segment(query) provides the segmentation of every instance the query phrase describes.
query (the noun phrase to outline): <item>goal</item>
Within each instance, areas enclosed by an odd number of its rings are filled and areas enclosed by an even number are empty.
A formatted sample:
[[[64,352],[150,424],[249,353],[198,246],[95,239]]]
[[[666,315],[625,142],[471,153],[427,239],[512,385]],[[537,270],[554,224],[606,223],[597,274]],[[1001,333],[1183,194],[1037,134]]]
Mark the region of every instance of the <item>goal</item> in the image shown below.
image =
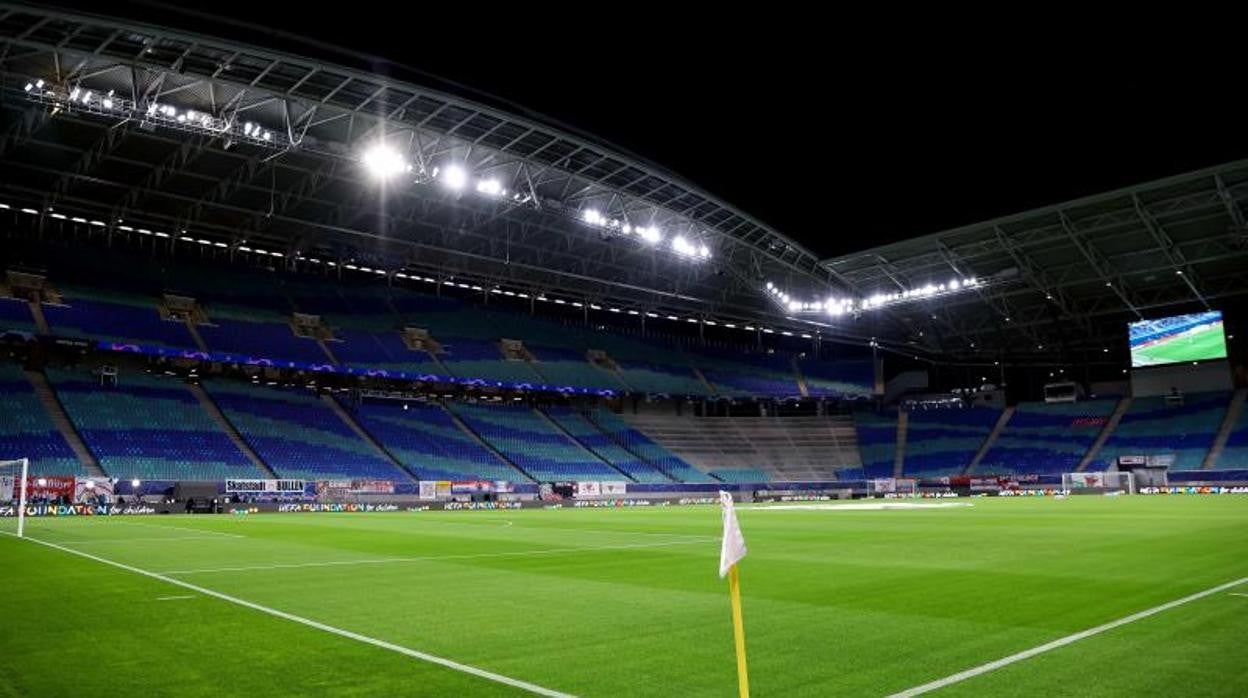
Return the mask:
[[[869,496],[900,497],[913,496],[917,494],[917,480],[910,478],[877,478],[866,481]]]
[[[16,501],[17,537],[23,537],[26,509],[29,460],[24,458],[19,460],[7,461],[0,461],[0,502],[12,502]]]
[[[1098,472],[1070,472],[1062,474],[1062,489],[1067,492],[1078,493],[1113,493],[1136,494],[1134,475],[1132,472],[1124,472],[1110,471]]]

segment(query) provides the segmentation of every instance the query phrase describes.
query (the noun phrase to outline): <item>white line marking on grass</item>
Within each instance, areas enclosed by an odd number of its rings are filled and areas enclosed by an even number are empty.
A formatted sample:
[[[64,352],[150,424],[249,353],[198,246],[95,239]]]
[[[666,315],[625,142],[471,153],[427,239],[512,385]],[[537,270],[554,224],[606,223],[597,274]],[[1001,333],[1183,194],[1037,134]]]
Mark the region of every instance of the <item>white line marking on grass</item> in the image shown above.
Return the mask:
[[[1232,593],[1228,595],[1242,597],[1248,597],[1248,594],[1240,593]]]
[[[64,552],[170,584],[272,616],[400,654],[535,694],[557,698],[574,698],[572,695],[506,676],[337,627],[242,599],[153,572],[56,544],[27,536],[25,540]],[[1,531],[5,535],[16,537],[13,533]]]
[[[197,598],[193,595],[176,595],[174,596],[169,596],[157,597],[155,601],[166,601],[183,600],[187,600]]]
[[[590,551],[655,548],[679,545],[691,545],[703,541],[673,541],[620,545],[570,547],[508,552],[434,556],[397,557],[389,558],[369,558],[354,560],[280,564],[180,570],[167,570],[159,573],[169,575],[184,575],[204,573],[235,572],[327,567],[419,562],[428,562],[490,558],[519,557]]]
[[[205,529],[158,524],[153,524],[130,521],[119,521],[114,519],[110,522],[115,525],[123,525],[136,526],[166,530],[174,530],[194,533],[199,534],[205,534],[233,538],[246,538],[243,535],[216,531],[209,529]]]
[[[102,538],[96,539],[64,540],[56,541],[57,543],[65,545],[91,544],[98,543],[116,543],[149,542],[179,541],[188,540],[213,540],[222,541],[221,537],[214,535],[197,535],[195,536],[140,537],[134,538]]]
[[[1227,590],[1248,582],[1248,576],[1199,592],[1118,619],[976,667],[894,694],[889,698],[905,698],[916,696],[954,684],[1077,642],[1177,607]]]
[[[838,511],[869,511],[892,510],[917,510],[974,507],[971,503],[961,502],[916,503],[897,502],[838,504],[829,503],[819,504],[797,504],[763,505],[747,507],[752,511],[803,510]]]

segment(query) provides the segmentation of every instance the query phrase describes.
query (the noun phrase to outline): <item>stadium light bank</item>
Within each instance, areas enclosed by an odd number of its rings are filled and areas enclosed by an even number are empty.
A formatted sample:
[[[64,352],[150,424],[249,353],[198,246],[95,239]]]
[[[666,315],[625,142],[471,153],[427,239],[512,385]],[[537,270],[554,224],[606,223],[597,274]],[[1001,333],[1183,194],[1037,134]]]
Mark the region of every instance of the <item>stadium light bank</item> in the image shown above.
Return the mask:
[[[793,298],[789,293],[770,281],[765,284],[765,294],[783,310],[796,316],[823,315],[837,317],[922,300],[942,297],[982,289],[986,282],[976,277],[952,278],[942,283],[931,283],[900,291],[873,294],[865,298],[831,297],[822,300],[804,301]]]

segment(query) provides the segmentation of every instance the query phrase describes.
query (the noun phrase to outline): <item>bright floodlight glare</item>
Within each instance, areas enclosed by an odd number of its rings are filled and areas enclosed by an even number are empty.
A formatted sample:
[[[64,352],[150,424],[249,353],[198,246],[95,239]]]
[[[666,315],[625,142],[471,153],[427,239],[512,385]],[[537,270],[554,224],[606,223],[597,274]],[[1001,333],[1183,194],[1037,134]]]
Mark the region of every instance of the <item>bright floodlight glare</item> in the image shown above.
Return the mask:
[[[476,188],[478,192],[489,195],[498,195],[502,190],[501,185],[497,179],[491,179],[478,180]]]
[[[586,209],[583,214],[583,220],[587,223],[595,225],[600,224],[602,220],[602,215],[595,209]]]
[[[131,484],[133,488],[137,488],[141,485],[141,481],[137,479],[132,479]]]
[[[700,256],[704,258],[710,258],[710,251],[707,245],[701,244],[698,251]]]
[[[463,189],[466,185],[468,180],[468,176],[465,170],[461,167],[457,165],[451,165],[446,168],[442,174],[443,183],[449,188],[456,190]]]
[[[662,234],[660,230],[652,226],[647,227],[640,227],[636,229],[639,235],[647,242],[653,244],[659,243],[662,239]]]
[[[380,179],[388,179],[403,172],[406,168],[406,164],[401,154],[396,150],[382,143],[376,143],[368,148],[363,154],[362,161],[367,171],[374,177]]]
[[[84,485],[86,489],[94,489],[95,485],[95,484],[92,480],[87,480]]]

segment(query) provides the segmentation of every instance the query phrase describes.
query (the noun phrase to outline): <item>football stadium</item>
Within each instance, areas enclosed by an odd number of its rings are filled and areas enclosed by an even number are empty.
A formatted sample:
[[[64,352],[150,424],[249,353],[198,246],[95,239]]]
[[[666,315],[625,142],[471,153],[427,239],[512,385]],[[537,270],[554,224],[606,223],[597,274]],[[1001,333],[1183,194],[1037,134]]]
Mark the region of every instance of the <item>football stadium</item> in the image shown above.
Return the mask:
[[[17,2],[0,2],[0,657],[0,695],[506,695],[589,696],[1246,695],[1248,686],[1248,375],[1240,331],[1248,282],[1248,161],[1229,162],[950,229],[827,256],[645,157],[507,102],[311,45],[257,43],[206,22],[202,31]]]

